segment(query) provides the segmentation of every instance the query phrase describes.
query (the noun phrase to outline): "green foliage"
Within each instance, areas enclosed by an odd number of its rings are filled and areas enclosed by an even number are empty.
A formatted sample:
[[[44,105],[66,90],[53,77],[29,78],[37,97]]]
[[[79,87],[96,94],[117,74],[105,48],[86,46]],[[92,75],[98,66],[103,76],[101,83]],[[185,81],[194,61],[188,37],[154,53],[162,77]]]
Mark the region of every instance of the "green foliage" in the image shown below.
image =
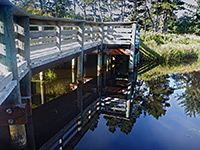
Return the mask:
[[[192,35],[186,35],[168,34],[164,34],[152,32],[142,32],[141,35],[141,50],[144,51],[146,50],[147,51],[157,57],[159,56],[154,55],[153,52],[158,54],[160,56],[159,60],[164,62],[168,63],[172,61],[178,61],[186,59],[194,59],[198,58],[198,54],[200,53],[200,41],[199,37]]]
[[[45,72],[45,80],[48,81],[52,82],[52,81],[56,79],[56,74],[53,70],[49,69]]]

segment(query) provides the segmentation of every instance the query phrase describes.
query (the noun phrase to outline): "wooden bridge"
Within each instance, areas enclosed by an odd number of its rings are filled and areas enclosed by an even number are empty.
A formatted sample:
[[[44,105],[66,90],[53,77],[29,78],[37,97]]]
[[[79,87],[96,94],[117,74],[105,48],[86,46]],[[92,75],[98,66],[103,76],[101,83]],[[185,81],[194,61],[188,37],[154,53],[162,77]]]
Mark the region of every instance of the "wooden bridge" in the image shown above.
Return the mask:
[[[83,78],[83,67],[84,55],[92,51],[98,53],[98,69],[101,73],[102,65],[102,55],[109,51],[109,48],[119,48],[124,47],[126,48],[125,52],[130,56],[129,73],[134,80],[136,77],[134,73],[134,66],[139,60],[139,48],[140,38],[139,29],[136,22],[93,22],[82,20],[75,20],[60,18],[56,18],[30,15],[26,13],[10,3],[8,0],[0,1],[0,105],[9,105],[22,104],[22,100],[31,100],[31,78],[33,73],[36,72],[41,71],[52,66],[66,61],[73,58],[77,57],[78,64],[77,71],[77,82],[82,84]],[[17,125],[12,120],[8,125]],[[23,88],[23,94],[20,92]],[[22,82],[26,82],[25,86]],[[22,122],[17,123],[22,125]]]

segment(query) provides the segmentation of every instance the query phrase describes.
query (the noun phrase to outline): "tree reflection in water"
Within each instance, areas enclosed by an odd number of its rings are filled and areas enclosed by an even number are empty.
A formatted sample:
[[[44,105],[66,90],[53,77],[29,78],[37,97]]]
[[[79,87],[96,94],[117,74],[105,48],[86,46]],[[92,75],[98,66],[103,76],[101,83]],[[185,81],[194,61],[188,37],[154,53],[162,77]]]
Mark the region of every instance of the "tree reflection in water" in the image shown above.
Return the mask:
[[[172,76],[172,78],[176,81],[177,89],[185,89],[185,91],[180,94],[178,94],[178,96],[177,100],[181,102],[179,104],[183,107],[184,107],[186,115],[190,116],[191,117],[196,117],[197,114],[200,114],[200,83],[199,72],[194,71],[194,72],[187,74],[177,74]]]
[[[169,96],[174,93],[174,89],[173,88],[169,86],[169,77],[168,75],[164,75],[157,78],[153,78],[149,80],[143,81],[145,80],[139,80],[138,83],[136,91],[135,96],[134,102],[132,110],[131,117],[127,120],[116,118],[104,116],[104,117],[107,121],[106,125],[109,127],[109,131],[113,133],[116,131],[116,128],[120,128],[120,131],[126,134],[128,134],[131,132],[132,128],[135,123],[137,118],[138,118],[142,115],[146,116],[147,115],[151,115],[157,119],[160,117],[164,116],[166,112],[166,107],[170,107],[170,106],[169,102],[168,104]]]
[[[135,103],[135,109],[133,110],[136,115],[137,113],[137,118],[138,116],[139,118],[143,111],[145,116],[146,116],[146,114],[154,116],[157,119],[163,115],[164,116],[166,112],[166,107],[169,107],[170,105],[167,101],[169,100],[169,96],[174,92],[174,89],[170,87],[169,86],[169,77],[168,75],[164,75],[157,78],[153,78],[150,80],[144,81],[142,80],[138,81],[138,86],[136,92],[134,103]]]
[[[172,97],[180,103],[177,103],[185,109],[185,114],[190,117],[195,117],[200,114],[200,81],[199,72],[194,71],[190,73],[178,74],[164,75],[154,78],[147,80],[138,80],[137,85],[131,116],[130,120],[126,120],[104,116],[107,121],[106,125],[109,127],[109,131],[113,133],[116,131],[116,128],[120,128],[123,133],[128,134],[131,132],[132,128],[136,122],[137,118],[141,118],[141,115],[145,116],[150,115],[157,119],[165,115],[168,107],[170,107],[169,100],[172,93],[176,97]],[[170,85],[170,79],[174,80],[175,86]],[[176,93],[174,94],[174,90]]]
[[[127,120],[116,118],[105,116],[104,115],[104,119],[108,120],[107,121],[106,125],[109,127],[109,131],[113,133],[116,131],[116,128],[120,128],[120,130],[121,132],[126,134],[126,135],[130,133],[132,129],[132,128],[134,125],[136,121],[136,120],[133,116],[131,119]]]

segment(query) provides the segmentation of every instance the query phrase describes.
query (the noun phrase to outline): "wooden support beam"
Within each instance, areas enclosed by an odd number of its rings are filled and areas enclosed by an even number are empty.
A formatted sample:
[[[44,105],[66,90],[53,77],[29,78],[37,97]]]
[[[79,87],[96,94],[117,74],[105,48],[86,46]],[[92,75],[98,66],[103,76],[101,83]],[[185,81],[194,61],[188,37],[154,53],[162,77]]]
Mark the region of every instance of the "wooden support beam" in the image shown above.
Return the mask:
[[[12,103],[19,104],[21,103],[21,99],[19,83],[18,73],[16,57],[15,41],[14,36],[13,20],[12,7],[8,6],[0,6],[0,21],[3,25],[3,33],[5,33],[1,36],[2,38],[3,44],[5,45],[6,53],[6,62],[8,67],[8,71],[12,72],[13,76],[13,80],[15,80],[17,81],[17,85],[15,89],[15,92],[12,93],[12,97],[11,99]]]
[[[12,72],[13,76],[13,80],[16,80],[17,82],[16,88],[14,90],[8,100],[10,104],[21,104],[21,98],[19,82],[18,71],[16,57],[15,40],[14,31],[13,24],[14,26],[13,20],[12,7],[8,6],[0,6],[0,22],[3,23],[3,36],[0,36],[3,38],[4,44],[6,48],[6,60],[8,68],[8,71]],[[25,125],[23,124],[21,125],[9,125],[10,134],[12,147],[17,148],[22,148],[26,146],[27,142],[26,136]]]
[[[85,29],[84,28],[85,22],[83,22],[79,25],[78,36],[78,42],[81,46],[81,53],[77,60],[77,81],[78,83],[82,83],[83,81],[83,67],[84,51],[84,33]]]
[[[72,60],[72,84],[75,84],[75,69],[76,59],[74,57]]]
[[[78,42],[81,46],[81,53],[79,57],[77,59],[77,82],[78,86],[77,91],[78,107],[80,111],[80,120],[78,122],[78,126],[79,126],[78,130],[79,132],[82,131],[83,121],[83,103],[82,88],[83,84],[82,86],[83,80],[83,67],[84,51],[84,40],[85,26],[85,22],[83,22],[79,24],[78,29]]]
[[[100,76],[102,69],[102,54],[99,53],[98,55],[97,66],[97,76]]]
[[[135,50],[136,36],[136,30],[137,24],[132,24],[132,35],[131,44],[131,48],[129,58],[129,75],[131,76],[133,74],[134,64]]]
[[[27,97],[31,97],[31,81],[32,73],[30,69],[30,30],[29,17],[20,17],[17,22],[19,25],[23,27],[24,31],[23,44],[24,42],[24,52],[23,57],[24,55],[24,60],[28,61],[27,62],[27,66],[29,71],[28,72],[22,80],[23,92],[23,96]]]
[[[127,94],[126,109],[126,117],[129,118],[131,113],[131,103],[132,105],[131,101],[132,103],[133,93],[133,80],[131,79],[129,79],[128,83]]]
[[[44,82],[43,84],[44,80],[43,82],[43,76],[44,76],[43,72],[41,72],[39,73],[40,83],[40,88],[41,100],[41,104],[44,104],[45,103],[44,90]]]
[[[84,76],[83,74],[84,80],[84,84],[86,82],[86,78],[87,74],[86,69],[87,58],[87,54],[84,54],[84,66],[83,70],[84,74],[83,72]]]
[[[104,37],[104,24],[102,22],[100,30],[100,35],[101,41],[100,50],[103,51],[103,47]]]

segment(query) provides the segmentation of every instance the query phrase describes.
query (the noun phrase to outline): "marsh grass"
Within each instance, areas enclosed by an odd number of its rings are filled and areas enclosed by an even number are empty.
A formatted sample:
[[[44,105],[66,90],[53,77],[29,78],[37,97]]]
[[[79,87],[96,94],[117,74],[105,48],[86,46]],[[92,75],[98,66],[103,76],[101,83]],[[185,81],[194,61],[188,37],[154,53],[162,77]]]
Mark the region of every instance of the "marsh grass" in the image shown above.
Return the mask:
[[[176,61],[192,59],[197,59],[200,55],[200,37],[196,36],[185,35],[169,34],[164,34],[152,32],[141,32],[141,48],[147,49],[147,48],[160,56],[156,58],[160,59],[159,60],[168,64],[171,61]],[[145,47],[142,45],[145,45],[149,47]]]
[[[150,69],[146,69],[147,67],[144,69],[148,70],[144,72],[143,71],[142,69],[139,73],[138,79],[142,79],[149,80],[153,78],[158,78],[160,76],[170,74],[179,74],[188,73],[196,71],[200,71],[200,61],[199,59],[197,60],[191,60],[175,62],[171,62],[168,64],[163,63],[161,64],[154,64],[153,68],[152,65],[146,65],[152,68]],[[141,65],[140,68],[142,68],[143,69]]]

